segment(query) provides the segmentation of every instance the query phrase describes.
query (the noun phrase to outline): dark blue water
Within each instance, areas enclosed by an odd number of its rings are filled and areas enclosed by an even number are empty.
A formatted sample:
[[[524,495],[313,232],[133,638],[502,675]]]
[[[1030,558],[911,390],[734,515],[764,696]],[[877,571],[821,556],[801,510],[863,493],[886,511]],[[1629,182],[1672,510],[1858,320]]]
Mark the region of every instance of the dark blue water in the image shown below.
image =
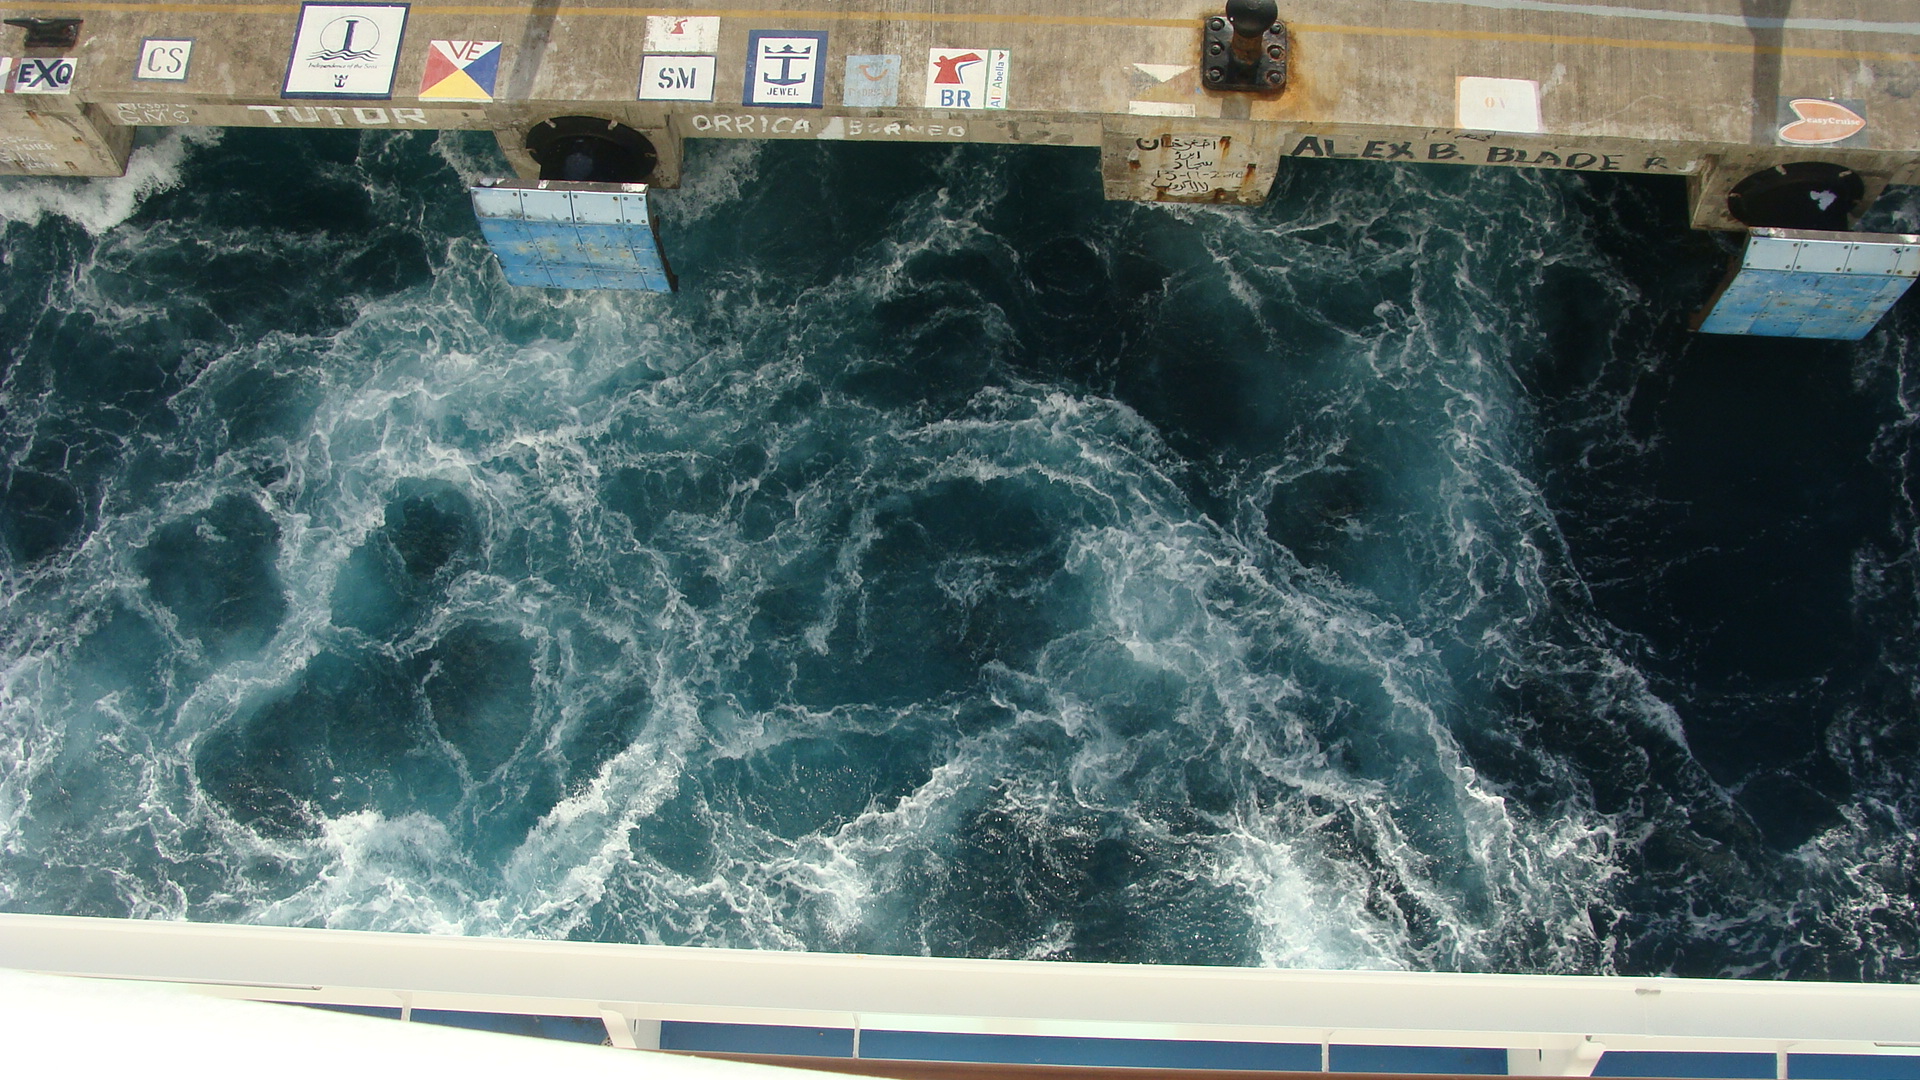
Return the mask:
[[[1295,162],[1259,210],[1104,204],[1092,150],[693,142],[685,188],[659,197],[682,295],[558,294],[505,287],[472,222],[463,183],[504,170],[486,136],[241,132],[150,140],[128,181],[6,184],[0,279],[0,907],[5,910],[775,948],[1225,964],[1906,979],[1915,977],[1920,667],[1920,314],[1910,302],[1860,345],[1692,337],[1684,324],[1724,265],[1728,242],[1688,231],[1677,180]]]

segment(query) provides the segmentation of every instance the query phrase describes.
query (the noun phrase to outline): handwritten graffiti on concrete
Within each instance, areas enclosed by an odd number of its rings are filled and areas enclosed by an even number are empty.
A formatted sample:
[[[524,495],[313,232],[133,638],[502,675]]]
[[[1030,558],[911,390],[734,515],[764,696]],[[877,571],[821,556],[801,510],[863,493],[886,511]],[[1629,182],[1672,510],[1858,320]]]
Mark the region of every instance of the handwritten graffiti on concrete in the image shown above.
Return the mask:
[[[1432,141],[1342,138],[1326,136],[1302,136],[1287,156],[1382,160],[1421,160],[1467,164],[1520,165],[1586,171],[1621,171],[1633,169],[1625,154],[1526,148],[1490,143],[1489,137],[1462,134],[1459,138],[1490,144],[1466,147],[1455,141]],[[1653,172],[1674,171],[1665,156],[1646,155],[1637,171]]]
[[[956,123],[921,123],[901,121],[847,118],[845,128],[846,136],[851,139],[868,138],[897,138],[964,139],[966,135],[966,126]]]
[[[1135,150],[1150,158],[1154,171],[1149,182],[1158,198],[1179,199],[1220,198],[1243,187],[1251,179],[1255,167],[1251,162],[1234,162],[1232,155],[1233,138],[1225,135],[1168,134],[1159,137],[1136,139]]]
[[[52,156],[58,151],[54,144],[37,136],[9,136],[0,139],[0,166],[27,172],[60,171],[60,166],[52,162]]]
[[[692,128],[700,133],[721,132],[736,135],[810,135],[814,129],[812,119],[806,118],[757,114],[696,114],[691,119]]]
[[[207,125],[212,126],[306,126],[356,128],[461,129],[490,127],[485,111],[478,109],[434,109],[385,106],[306,106],[288,105],[163,102],[134,100],[99,103],[115,123],[131,126]]]
[[[831,117],[813,118],[744,114],[694,114],[689,121],[693,131],[701,135],[722,134],[737,136],[816,137],[822,139],[911,140],[959,140],[967,138],[967,126],[953,122],[933,123],[904,121],[881,118]]]
[[[248,111],[266,113],[274,126],[290,121],[296,124],[327,124],[330,120],[331,126],[365,126],[374,127],[415,125],[428,126],[428,118],[425,110],[404,108],[354,107],[303,107],[248,105]],[[347,122],[350,115],[352,123]]]
[[[188,109],[178,104],[168,103],[115,102],[111,106],[117,114],[117,122],[127,125],[185,125],[193,122]]]

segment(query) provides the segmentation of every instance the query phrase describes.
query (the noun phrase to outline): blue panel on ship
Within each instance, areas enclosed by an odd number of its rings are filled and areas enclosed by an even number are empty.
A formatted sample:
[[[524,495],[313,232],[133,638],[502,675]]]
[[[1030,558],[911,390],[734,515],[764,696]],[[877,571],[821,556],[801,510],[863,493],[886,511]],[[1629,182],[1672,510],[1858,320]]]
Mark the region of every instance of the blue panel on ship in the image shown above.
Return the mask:
[[[1474,1075],[1505,1075],[1508,1069],[1507,1052],[1499,1048],[1345,1045],[1336,1044],[1329,1048],[1329,1068],[1331,1072]]]
[[[1822,1054],[1790,1054],[1787,1075],[1795,1080],[1920,1080],[1920,1055],[1900,1054],[1868,1055]]]
[[[1777,1074],[1777,1062],[1774,1054],[1741,1052],[1619,1051],[1607,1050],[1591,1074],[1597,1078],[1691,1078],[1695,1080],[1770,1080]]]
[[[1772,229],[1754,229],[1736,269],[1714,301],[1698,329],[1707,333],[1850,340],[1864,338],[1920,274],[1920,236]]]
[[[491,181],[471,189],[476,215],[508,281],[513,285],[571,289],[612,289],[671,292],[675,286],[673,275],[661,249],[647,202],[647,185],[540,181]]]

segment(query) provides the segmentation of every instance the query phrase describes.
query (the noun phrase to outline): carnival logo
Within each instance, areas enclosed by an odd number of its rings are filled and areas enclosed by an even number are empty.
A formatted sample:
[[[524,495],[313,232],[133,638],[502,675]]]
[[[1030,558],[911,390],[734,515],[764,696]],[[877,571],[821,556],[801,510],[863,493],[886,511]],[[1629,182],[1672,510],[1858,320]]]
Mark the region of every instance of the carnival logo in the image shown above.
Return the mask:
[[[1826,145],[1844,141],[1860,133],[1867,125],[1866,119],[1847,106],[1827,99],[1795,98],[1786,103],[1797,118],[1779,128],[1777,134],[1782,142],[1795,145]]]
[[[975,52],[970,51],[960,54],[935,55],[931,61],[936,70],[933,80],[934,84],[945,84],[964,85],[967,79],[962,70],[986,59]]]

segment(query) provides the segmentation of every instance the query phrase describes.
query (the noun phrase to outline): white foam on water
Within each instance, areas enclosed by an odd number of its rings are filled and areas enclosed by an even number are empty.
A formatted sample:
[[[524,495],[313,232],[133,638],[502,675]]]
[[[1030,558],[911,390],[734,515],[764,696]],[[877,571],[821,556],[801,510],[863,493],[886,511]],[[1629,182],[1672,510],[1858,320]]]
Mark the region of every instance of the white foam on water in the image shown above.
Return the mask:
[[[691,225],[738,202],[747,186],[758,179],[763,144],[760,140],[727,139],[723,140],[701,140],[697,167],[684,172],[678,189],[658,189],[657,194],[662,213],[677,226]]]
[[[0,695],[0,850],[16,865],[81,861],[78,850],[40,850],[29,795],[72,743],[100,733],[112,836],[58,835],[45,844],[97,845],[128,911],[390,929],[810,948],[927,949],[981,903],[1027,884],[980,876],[1035,874],[1022,925],[979,947],[1029,957],[1086,950],[1080,911],[1043,887],[1103,838],[1132,843],[1146,868],[1120,892],[1150,948],[1176,957],[1184,925],[1244,927],[1246,940],[1207,940],[1202,955],[1302,967],[1605,969],[1613,957],[1586,912],[1617,910],[1618,876],[1644,822],[1594,811],[1570,765],[1535,745],[1488,684],[1528,680],[1579,685],[1594,737],[1636,750],[1635,724],[1684,752],[1685,728],[1589,612],[1528,448],[1537,437],[1515,359],[1539,337],[1500,276],[1586,255],[1547,249],[1554,219],[1517,229],[1499,253],[1429,221],[1464,198],[1417,176],[1392,198],[1330,185],[1294,222],[1207,208],[1125,217],[1194,258],[1169,303],[1244,312],[1265,343],[1248,364],[1285,367],[1301,420],[1252,461],[1182,459],[1139,410],[1046,369],[1000,302],[927,269],[955,254],[996,266],[1020,263],[994,225],[1005,187],[951,165],[841,278],[793,294],[769,267],[738,267],[716,300],[528,292],[501,287],[479,250],[454,244],[434,283],[370,300],[338,331],[250,343],[204,365],[172,401],[184,432],[158,489],[114,488],[114,510],[73,556],[71,588],[10,628]],[[531,655],[524,741],[492,778],[461,770],[454,810],[350,809],[290,838],[256,834],[193,784],[196,744],[292,691],[322,652],[403,667],[476,622],[501,629]],[[1011,597],[1053,621],[1033,655],[978,657],[977,678],[877,706],[835,681],[896,634],[882,592],[887,520],[958,480],[1029,501],[1061,563],[955,548],[923,566],[940,602],[968,619]],[[288,614],[261,654],[206,666],[130,561],[157,528],[243,492],[277,523]],[[385,639],[331,623],[341,569],[378,531],[403,484],[443,483],[473,503],[476,554],[432,593],[429,611]],[[834,351],[884,304],[947,286],[990,380],[963,406],[877,405],[848,384],[868,360]],[[756,799],[816,809],[798,780],[729,791],[721,776],[769,760],[790,743],[896,731],[927,751],[890,790],[780,833]],[[172,635],[183,686],[149,718],[109,697],[80,701],[66,653],[107,603],[121,603]],[[1265,509],[1301,480],[1389,464],[1398,505],[1354,509],[1344,536],[1405,580],[1321,564],[1267,536]],[[217,395],[247,371],[285,368],[299,357],[317,389],[298,426],[241,448],[227,443]],[[758,143],[715,143],[663,207],[679,225],[718,228],[761,176]],[[576,777],[565,757],[626,690],[642,717]],[[1474,763],[1469,734],[1495,737],[1545,795],[1530,804]],[[487,833],[503,804],[566,775],[519,838]],[[1316,301],[1313,288],[1363,289],[1384,274],[1408,275],[1394,296],[1343,313]],[[990,815],[1008,829],[1003,862],[967,863],[969,831]],[[1850,822],[1802,854],[1838,864],[1873,830]],[[75,204],[103,232],[138,209],[138,196]],[[140,324],[160,313],[117,309],[105,291],[67,294],[76,308]],[[1367,462],[1378,430],[1406,432],[1407,461]],[[607,492],[624,469],[652,482],[616,511]],[[1189,801],[1189,765],[1219,774],[1206,807]],[[465,179],[476,164],[445,137],[432,149]],[[1547,217],[1556,211],[1525,179],[1499,179]],[[1335,344],[1306,357],[1282,347],[1308,330]],[[13,877],[0,877],[0,901],[44,905]],[[1539,629],[1568,609],[1574,647]],[[1898,901],[1871,891],[1862,869],[1861,911]],[[264,489],[251,475],[263,463],[288,470]],[[418,753],[455,754],[437,734]],[[19,215],[65,212],[16,200]]]
[[[642,735],[606,763],[582,793],[566,798],[549,811],[513,854],[505,876],[511,891],[503,918],[507,932],[562,936],[585,920],[606,894],[611,878],[633,863],[633,834],[636,827],[676,791],[684,767],[683,759],[699,721],[687,696],[669,691],[659,702]]]
[[[926,782],[890,806],[873,805],[828,835],[816,833],[799,844],[793,862],[805,885],[819,900],[825,930],[839,938],[851,939],[875,917],[874,905],[896,898],[904,884],[901,854],[939,846],[953,831],[966,810],[977,801],[980,782],[995,775],[992,766],[1001,753],[996,745],[971,743],[934,768]]]
[[[488,139],[484,142],[476,140],[474,132],[450,129],[438,132],[433,139],[433,152],[456,172],[463,185],[474,185],[485,179],[495,179],[510,176],[512,171],[506,164],[497,144]]]
[[[252,913],[252,921],[274,925],[322,925],[338,929],[403,929],[415,932],[457,934],[485,931],[474,925],[475,899],[460,881],[464,860],[443,823],[420,813],[391,818],[368,809],[323,821],[311,864],[315,876],[289,896],[261,906]]]
[[[155,142],[134,148],[122,177],[81,179],[0,178],[0,222],[37,224],[49,214],[70,219],[94,236],[100,236],[132,217],[148,197],[179,185],[185,159],[198,148],[218,144],[221,129],[178,127],[169,129]]]

